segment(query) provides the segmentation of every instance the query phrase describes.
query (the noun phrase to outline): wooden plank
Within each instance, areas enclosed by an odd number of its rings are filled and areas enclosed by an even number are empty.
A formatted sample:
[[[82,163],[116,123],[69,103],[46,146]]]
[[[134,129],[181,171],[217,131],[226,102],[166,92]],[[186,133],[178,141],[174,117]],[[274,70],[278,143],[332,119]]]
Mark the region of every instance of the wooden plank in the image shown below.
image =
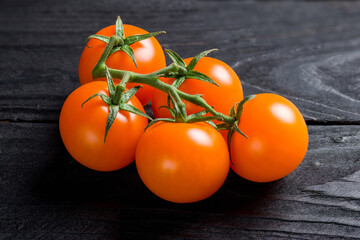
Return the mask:
[[[118,2],[104,1],[89,4],[85,1],[47,1],[23,2],[21,8],[9,1],[3,3],[0,12],[0,72],[0,120],[21,121],[57,121],[62,104],[68,94],[79,85],[77,78],[77,65],[86,36],[114,22],[115,16],[120,14],[126,23],[137,25],[151,31],[167,30],[167,34],[158,38],[164,47],[178,51],[182,56],[187,57],[209,48],[220,48],[221,51],[212,55],[226,62],[235,69],[241,78],[246,94],[262,92],[275,92],[291,99],[300,109],[309,122],[360,123],[359,67],[360,59],[360,39],[358,34],[360,29],[360,3],[352,1],[310,2],[306,1],[220,1],[192,1],[188,0],[172,2],[164,0],[146,1],[135,4],[130,0]]]
[[[58,125],[54,123],[7,123],[1,122],[0,130],[0,239],[49,239],[112,239],[116,238],[135,239],[330,239],[360,239],[360,126],[309,126],[310,139],[309,150],[303,162],[297,170],[282,180],[265,184],[252,183],[244,180],[232,172],[224,185],[214,196],[202,202],[191,204],[174,204],[159,199],[146,189],[137,174],[134,164],[116,172],[104,173],[89,170],[75,162],[66,151],[59,136]]]

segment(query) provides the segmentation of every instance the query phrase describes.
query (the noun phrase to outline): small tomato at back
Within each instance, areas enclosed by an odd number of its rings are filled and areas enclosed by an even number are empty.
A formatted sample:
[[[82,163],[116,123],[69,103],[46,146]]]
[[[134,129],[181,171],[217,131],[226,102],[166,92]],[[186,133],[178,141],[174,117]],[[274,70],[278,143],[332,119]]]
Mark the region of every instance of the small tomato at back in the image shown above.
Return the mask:
[[[244,104],[243,111],[238,126],[249,138],[247,139],[241,135],[235,132],[232,137],[231,142],[231,159],[233,163],[231,167],[237,174],[246,179],[256,182],[268,182],[280,179],[294,171],[302,161],[306,153],[308,145],[308,132],[306,124],[300,112],[295,105],[285,98],[275,94],[266,93],[262,94],[258,94],[255,98]]]
[[[91,96],[97,93],[103,93],[108,95],[107,81],[95,81],[81,86],[71,93],[66,100],[61,110],[59,122],[60,133],[64,144],[66,148],[73,158],[83,165],[89,168],[100,171],[114,171],[129,165],[135,158],[135,152],[137,144],[148,122],[146,118],[129,112],[120,110],[108,133],[106,141],[104,143],[105,129],[109,112],[108,105],[104,103],[100,96],[93,98],[87,102],[81,107],[82,103]],[[132,97],[127,103],[143,111],[143,107],[136,97]]]
[[[166,67],[166,62],[164,53],[162,48],[158,41],[153,37],[149,38],[135,43],[129,46],[133,49],[138,68],[137,69],[131,58],[122,51],[118,51],[109,56],[105,63],[110,68],[129,71],[144,74],[150,73]],[[92,71],[99,60],[107,44],[97,39],[90,39],[87,45],[84,49],[81,56],[78,70],[80,83],[83,84],[93,81],[92,75]],[[136,93],[136,96],[144,106],[145,105],[150,102],[154,90],[155,89],[147,85],[143,85],[143,88]],[[148,32],[138,27],[124,24],[123,26],[125,37],[136,35],[148,34]],[[101,35],[109,37],[115,34],[115,25],[111,25],[97,32],[96,35]],[[129,89],[140,84],[126,84]],[[99,78],[98,80],[106,81],[106,78]],[[118,82],[120,81],[113,79]]]
[[[161,198],[172,202],[181,203],[187,203],[199,201],[209,197],[217,191],[223,184],[227,176],[229,169],[229,155],[227,145],[220,133],[211,126],[205,123],[174,123],[160,122],[147,129],[139,142],[136,152],[136,165],[139,175],[146,186],[155,194]]]
[[[219,87],[210,83],[194,79],[186,79],[183,84],[179,88],[179,90],[191,94],[201,94],[206,101],[210,106],[214,106],[215,110],[224,114],[228,115],[231,108],[236,102],[240,102],[243,98],[243,89],[240,80],[234,70],[225,63],[217,59],[209,57],[202,57],[195,67],[194,70],[202,73],[208,76],[216,82],[219,86]],[[159,90],[155,90],[152,100],[152,107],[155,117],[160,118],[170,118],[171,116],[169,112],[164,108],[159,108],[162,106],[167,106],[167,94]],[[204,109],[190,102],[184,101],[185,102],[188,115],[196,113]],[[175,80],[162,78],[160,79],[170,84]],[[188,65],[193,58],[188,58],[183,61]],[[222,131],[223,135],[228,131]]]

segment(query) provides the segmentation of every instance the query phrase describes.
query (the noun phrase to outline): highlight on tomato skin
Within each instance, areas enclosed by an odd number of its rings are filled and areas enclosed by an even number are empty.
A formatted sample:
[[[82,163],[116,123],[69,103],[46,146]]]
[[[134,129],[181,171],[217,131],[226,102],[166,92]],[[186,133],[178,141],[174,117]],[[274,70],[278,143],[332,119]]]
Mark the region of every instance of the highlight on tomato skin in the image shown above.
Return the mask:
[[[218,190],[224,182],[228,174],[230,161],[228,149],[225,141],[219,132],[207,123],[171,123],[159,122],[148,128],[140,140],[136,152],[136,166],[139,174],[142,180],[149,190],[159,197],[168,201],[179,203],[187,203],[199,201],[208,198]]]
[[[308,130],[304,119],[300,112],[294,104],[285,98],[276,94],[266,93],[261,94],[257,94],[255,98],[247,102],[244,106],[243,111],[238,126],[250,139],[246,139],[238,133],[234,133],[231,140],[231,159],[233,163],[231,167],[237,174],[246,179],[256,182],[268,182],[277,180],[286,176],[295,170],[300,164],[305,156],[308,145]]]
[[[112,171],[120,169],[128,165],[134,161],[136,146],[148,122],[146,118],[133,113],[121,110],[117,114],[115,120],[109,131],[105,142],[104,143],[105,129],[109,112],[109,107],[99,96],[92,99],[82,105],[91,95],[98,93],[103,93],[108,95],[108,87],[106,81],[96,81],[82,85],[71,93],[66,100],[60,113],[59,126],[61,137],[66,148],[73,158],[83,165],[91,169],[99,171]],[[145,111],[137,98],[134,96],[126,103],[132,105],[142,111]]]
[[[133,49],[138,68],[134,63],[130,57],[122,51],[117,51],[109,56],[105,63],[110,68],[129,71],[144,74],[150,73],[166,67],[166,62],[164,52],[160,44],[155,37],[152,37],[129,45]],[[80,58],[78,70],[80,83],[83,84],[93,81],[92,72],[104,50],[106,46],[106,43],[96,39],[90,39],[90,40],[85,47]],[[136,97],[139,99],[143,106],[149,103],[155,89],[147,85],[143,84],[141,89],[136,93]],[[147,34],[148,32],[136,26],[124,24],[123,26],[125,37],[136,35]],[[96,35],[101,35],[109,37],[115,34],[115,25],[111,25],[100,30]],[[130,84],[126,85],[129,89],[140,84]],[[101,80],[106,82],[106,78],[100,78],[95,80],[97,81]],[[120,81],[114,79],[117,84]]]

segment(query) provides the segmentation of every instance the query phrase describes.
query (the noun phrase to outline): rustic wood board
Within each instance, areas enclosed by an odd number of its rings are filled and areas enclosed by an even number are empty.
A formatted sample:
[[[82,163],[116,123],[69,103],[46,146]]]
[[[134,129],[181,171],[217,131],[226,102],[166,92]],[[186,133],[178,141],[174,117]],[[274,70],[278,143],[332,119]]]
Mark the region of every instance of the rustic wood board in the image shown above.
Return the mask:
[[[242,179],[234,173],[230,173],[229,177],[222,188],[212,198],[193,204],[174,204],[161,200],[146,189],[138,175],[134,164],[116,172],[102,173],[90,170],[75,162],[62,145],[57,123],[0,123],[0,141],[2,161],[0,167],[0,237],[11,239],[23,239],[23,236],[66,239],[101,239],[121,236],[138,239],[233,239],[312,238],[358,238],[360,234],[360,213],[359,209],[360,187],[360,126],[309,126],[310,142],[308,152],[303,162],[297,170],[284,179],[268,184],[251,183]]]
[[[143,1],[54,1],[18,1],[4,0],[0,10],[0,239],[360,239],[360,5],[359,1],[169,1],[165,0]],[[121,15],[125,23],[136,25],[151,31],[166,30],[168,34],[157,37],[164,47],[175,50],[186,58],[206,49],[215,48],[222,50],[211,55],[228,63],[239,74],[246,94],[273,92],[287,97],[298,106],[309,124],[310,141],[309,150],[303,162],[297,170],[284,179],[268,184],[250,183],[231,173],[224,185],[214,196],[202,202],[184,205],[165,202],[147,190],[138,176],[134,164],[122,170],[110,173],[101,173],[86,169],[73,160],[62,144],[58,129],[58,119],[61,107],[67,95],[79,85],[77,77],[77,64],[87,36],[113,23],[117,15]]]
[[[116,15],[121,15],[125,23],[137,25],[151,31],[166,30],[167,34],[157,38],[166,47],[177,51],[186,57],[193,56],[204,49],[217,48],[222,50],[212,55],[226,62],[235,69],[241,78],[246,94],[265,92],[276,92],[289,98],[300,108],[307,120],[325,122],[360,122],[360,88],[359,81],[360,71],[358,67],[360,63],[360,2],[339,1],[335,2],[285,2],[189,1],[146,1],[136,4],[131,1],[105,1],[91,4],[84,1],[28,1],[20,7],[10,2],[2,6],[0,20],[0,68],[1,72],[0,85],[1,120],[48,121],[57,121],[60,109],[66,96],[79,85],[77,78],[77,65],[86,37],[104,27],[114,23]]]

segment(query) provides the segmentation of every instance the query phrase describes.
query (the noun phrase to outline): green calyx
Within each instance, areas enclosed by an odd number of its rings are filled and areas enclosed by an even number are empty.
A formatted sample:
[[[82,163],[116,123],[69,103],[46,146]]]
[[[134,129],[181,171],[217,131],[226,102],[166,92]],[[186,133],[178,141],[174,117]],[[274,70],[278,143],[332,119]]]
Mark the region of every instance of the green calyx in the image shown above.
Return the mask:
[[[246,97],[242,100],[242,101],[233,105],[229,112],[229,116],[233,118],[234,120],[232,123],[224,122],[220,124],[216,125],[219,130],[229,130],[228,134],[227,135],[227,141],[229,149],[230,149],[231,139],[234,132],[237,132],[243,136],[248,139],[248,135],[247,137],[239,128],[238,125],[241,118],[241,115],[243,111],[243,107],[245,103],[255,98],[257,96],[255,95],[250,95]]]
[[[130,46],[131,45],[135,43],[155,36],[163,33],[167,33],[164,31],[154,32],[141,35],[137,35],[125,37],[122,20],[121,20],[120,16],[118,16],[116,21],[115,28],[115,35],[114,35],[110,37],[99,35],[91,35],[87,38],[86,42],[87,44],[90,39],[96,39],[104,42],[108,44],[108,46],[111,39],[111,38],[115,39],[114,42],[111,47],[109,54],[110,55],[118,51],[122,51],[126,53],[132,60],[137,68],[137,63],[135,57],[134,52]],[[108,56],[106,56],[105,60],[106,60]],[[105,63],[105,61],[102,62]]]
[[[193,70],[201,58],[212,52],[218,49],[212,49],[204,51],[194,57],[187,66],[184,61],[177,53],[169,49],[165,49],[166,52],[173,62],[177,67],[176,71],[168,71],[164,73],[156,76],[160,76],[168,78],[175,78],[174,82],[173,82],[171,87],[168,91],[168,97],[167,102],[168,106],[161,106],[167,109],[170,113],[174,119],[166,118],[160,121],[177,122],[185,122],[189,123],[200,122],[207,122],[217,129],[216,125],[211,121],[215,119],[224,120],[220,117],[216,116],[203,116],[209,111],[202,111],[198,113],[187,116],[185,105],[178,94],[176,90],[183,84],[186,79],[195,79],[219,86],[214,80],[202,73],[197,71]],[[156,118],[153,123],[152,121],[149,125],[151,125],[158,121]],[[170,108],[172,104],[173,108]],[[198,97],[202,98],[200,95]]]
[[[159,121],[163,121],[181,123],[207,122],[217,129],[225,129],[229,130],[229,140],[235,130],[246,137],[237,126],[241,113],[241,106],[246,102],[242,101],[235,110],[235,105],[230,113],[237,113],[229,116],[215,110],[213,106],[210,106],[200,94],[191,95],[178,89],[187,79],[195,79],[219,86],[214,80],[200,72],[194,70],[199,61],[205,56],[218,49],[212,49],[204,51],[197,55],[186,65],[183,59],[175,52],[166,48],[166,52],[173,62],[173,63],[164,68],[148,74],[141,74],[129,71],[107,68],[105,63],[108,57],[113,53],[117,51],[123,51],[133,59],[135,66],[136,62],[133,51],[129,45],[164,32],[158,32],[141,35],[125,37],[122,20],[118,17],[115,28],[115,34],[110,37],[98,35],[91,35],[88,39],[94,38],[106,43],[106,46],[98,62],[92,72],[93,79],[106,77],[109,85],[109,96],[102,94],[96,94],[88,99],[86,102],[92,98],[98,96],[109,106],[109,115],[105,135],[105,141],[108,132],[119,110],[123,110],[135,113],[150,119],[146,114],[126,103],[136,92],[139,88],[139,86],[131,89],[125,92],[126,83],[135,83],[148,85],[164,92],[168,94],[168,101],[167,106],[163,106],[170,111],[172,118],[161,118],[151,121],[148,127]],[[186,110],[184,100],[204,108],[204,110],[188,116]],[[160,80],[159,77],[174,78],[174,82],[170,85]],[[111,77],[122,80],[119,85],[115,87]],[[217,120],[224,123],[215,125],[212,120]],[[208,112],[212,116],[205,116]]]
[[[188,65],[186,65],[182,58],[175,52],[169,49],[165,49],[166,52],[173,62],[179,66],[179,68],[176,73],[172,72],[168,73],[162,77],[175,78],[173,85],[173,86],[177,88],[186,80],[184,79],[190,79],[188,78],[196,79],[210,83],[219,86],[214,80],[202,73],[197,71],[193,70],[201,58],[205,56],[214,51],[216,51],[219,49],[212,49],[201,52],[201,53],[194,57]]]
[[[105,94],[101,93],[97,93],[88,98],[87,100],[82,103],[81,107],[90,100],[95,97],[100,96],[103,101],[108,105],[109,109],[109,113],[106,125],[105,132],[104,142],[105,142],[109,131],[112,125],[116,118],[118,112],[121,110],[127,111],[147,118],[151,120],[153,119],[139,109],[127,103],[135,94],[139,90],[140,86],[133,87],[127,91],[125,87],[130,78],[130,73],[125,74],[121,82],[115,87],[112,77],[107,67],[105,65],[106,77],[108,85],[109,96]]]

